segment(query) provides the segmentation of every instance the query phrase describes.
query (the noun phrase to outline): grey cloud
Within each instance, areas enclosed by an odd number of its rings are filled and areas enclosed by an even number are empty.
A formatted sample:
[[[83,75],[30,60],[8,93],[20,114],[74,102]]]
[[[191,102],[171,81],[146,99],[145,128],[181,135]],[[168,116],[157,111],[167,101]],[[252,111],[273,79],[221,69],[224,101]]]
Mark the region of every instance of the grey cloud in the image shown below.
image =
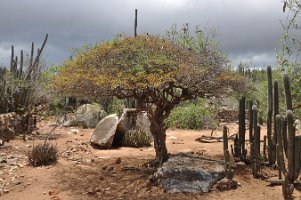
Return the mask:
[[[235,0],[154,0],[150,1],[144,0],[113,0],[109,1],[101,0],[12,0],[1,0],[0,7],[0,62],[5,63],[7,59],[7,43],[30,47],[31,41],[41,44],[45,33],[49,33],[49,40],[45,50],[45,56],[49,63],[59,63],[66,59],[70,56],[72,48],[80,47],[85,44],[94,43],[112,38],[119,32],[124,32],[129,35],[133,34],[133,22],[134,8],[138,9],[138,33],[163,34],[173,24],[182,24],[188,22],[191,26],[209,24],[219,28],[221,34],[220,38],[223,49],[228,53],[236,64],[238,59],[247,60],[249,56],[258,59],[258,64],[260,59],[265,59],[269,65],[275,57],[275,49],[278,45],[278,41],[282,30],[279,20],[284,18],[281,9],[281,1],[267,0],[251,0],[247,1]]]

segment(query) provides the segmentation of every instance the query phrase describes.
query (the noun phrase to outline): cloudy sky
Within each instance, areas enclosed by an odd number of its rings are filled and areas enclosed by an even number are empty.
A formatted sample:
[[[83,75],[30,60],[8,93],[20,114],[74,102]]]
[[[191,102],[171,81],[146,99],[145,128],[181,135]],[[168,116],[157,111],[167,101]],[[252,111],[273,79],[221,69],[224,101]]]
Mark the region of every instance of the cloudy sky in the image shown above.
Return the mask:
[[[13,43],[17,52],[22,49],[28,52],[32,41],[40,46],[45,34],[49,33],[49,39],[44,52],[44,56],[48,64],[60,64],[72,54],[72,49],[81,47],[86,44],[91,44],[112,38],[118,33],[123,32],[129,35],[133,34],[134,9],[138,9],[138,33],[163,34],[174,24],[181,25],[189,22],[191,26],[209,24],[219,29],[222,48],[228,54],[234,65],[242,61],[257,66],[274,65],[276,52],[282,28],[280,21],[285,19],[286,14],[282,13],[282,5],[281,0],[0,0],[0,64],[5,65],[9,64],[10,47]]]

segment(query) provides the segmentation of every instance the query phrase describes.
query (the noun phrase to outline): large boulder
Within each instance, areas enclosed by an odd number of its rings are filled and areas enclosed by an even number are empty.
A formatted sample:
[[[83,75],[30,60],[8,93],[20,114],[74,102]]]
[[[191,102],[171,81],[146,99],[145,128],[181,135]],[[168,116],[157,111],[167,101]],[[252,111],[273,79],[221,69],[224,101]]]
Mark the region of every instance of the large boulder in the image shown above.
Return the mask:
[[[100,120],[104,118],[107,114],[102,108],[100,105],[96,104],[85,104],[81,106],[80,106],[75,113],[76,123],[78,126],[82,126],[85,128],[95,128],[96,126],[100,121]]]
[[[205,192],[209,192],[213,184],[222,179],[225,175],[224,162],[210,159],[196,155],[185,153],[179,153],[171,158],[160,167],[154,175],[152,180],[158,182],[164,189],[164,190],[170,193],[178,192],[201,193]]]
[[[150,126],[151,124],[146,112],[142,111],[143,112],[139,112],[134,108],[126,108],[128,109],[124,109],[124,111],[120,118],[119,123],[117,127],[117,134],[122,136],[126,135],[129,131],[130,130],[138,128],[147,134],[150,138],[152,141],[152,134],[151,136]]]
[[[102,119],[97,125],[94,131],[90,140],[91,144],[101,148],[110,148],[112,145],[116,131],[119,120],[117,115],[116,114],[112,114]]]

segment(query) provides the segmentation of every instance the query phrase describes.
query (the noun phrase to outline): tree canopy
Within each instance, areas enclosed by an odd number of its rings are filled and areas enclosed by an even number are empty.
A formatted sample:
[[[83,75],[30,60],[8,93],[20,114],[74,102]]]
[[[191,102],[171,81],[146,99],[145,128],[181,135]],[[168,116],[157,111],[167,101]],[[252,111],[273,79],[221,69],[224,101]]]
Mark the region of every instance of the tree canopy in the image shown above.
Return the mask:
[[[227,70],[218,62],[204,49],[195,50],[191,48],[184,47],[168,39],[163,39],[157,36],[143,35],[135,37],[124,37],[116,38],[110,41],[99,44],[79,54],[71,60],[67,61],[54,81],[55,88],[67,95],[71,95],[94,99],[105,96],[115,96],[120,99],[125,98],[135,98],[138,103],[138,109],[142,109],[148,112],[151,123],[151,131],[154,137],[155,147],[159,160],[166,160],[167,156],[167,151],[165,145],[165,130],[164,121],[169,115],[172,109],[182,101],[199,97],[204,97],[221,96],[234,90],[238,90],[243,89],[244,85],[241,77]]]
[[[79,96],[89,98],[96,98],[104,96],[116,96],[119,98],[126,98],[133,97],[147,103],[157,103],[162,97],[170,103],[194,98],[198,96],[204,97],[211,96],[219,96],[229,91],[227,90],[228,86],[233,86],[238,87],[237,83],[241,81],[241,77],[236,77],[228,71],[224,71],[222,66],[218,66],[210,65],[210,61],[206,56],[206,52],[196,52],[183,47],[172,42],[166,39],[161,39],[156,36],[147,36],[127,37],[106,42],[96,46],[76,56],[73,60],[67,61],[56,78],[54,84],[57,89],[71,95]]]

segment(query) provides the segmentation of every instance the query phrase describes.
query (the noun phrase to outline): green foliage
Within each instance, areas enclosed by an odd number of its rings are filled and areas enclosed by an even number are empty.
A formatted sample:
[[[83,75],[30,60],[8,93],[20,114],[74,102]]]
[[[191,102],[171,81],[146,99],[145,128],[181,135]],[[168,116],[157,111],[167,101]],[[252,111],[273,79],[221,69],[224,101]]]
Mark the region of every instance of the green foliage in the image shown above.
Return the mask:
[[[112,113],[116,113],[119,117],[123,112],[124,105],[123,100],[118,99],[114,97],[113,97],[111,101],[109,103],[107,107],[107,113],[112,114]]]
[[[197,52],[206,52],[206,55],[203,55],[202,59],[204,63],[212,65],[219,65],[228,63],[228,58],[226,54],[221,51],[220,43],[216,39],[218,35],[218,30],[215,28],[209,26],[208,24],[201,28],[197,25],[194,32],[190,31],[189,23],[186,23],[180,28],[177,27],[177,25],[173,25],[167,32],[166,37],[170,40],[188,49],[193,50]]]
[[[212,111],[209,107],[206,107],[205,102],[204,100],[200,100],[196,103],[187,103],[175,108],[171,113],[167,121],[167,125],[170,127],[186,129],[206,129],[215,128],[217,125],[217,118],[216,112]]]
[[[146,147],[151,146],[151,140],[149,135],[145,132],[140,129],[141,128],[136,127],[128,131],[125,135],[122,141],[122,145],[124,146],[135,147]]]
[[[53,163],[56,163],[58,158],[58,151],[57,147],[52,144],[48,143],[44,143],[42,144],[38,144],[38,145],[33,147],[32,149],[28,154],[28,160],[30,164],[30,165],[35,166],[49,165]]]

